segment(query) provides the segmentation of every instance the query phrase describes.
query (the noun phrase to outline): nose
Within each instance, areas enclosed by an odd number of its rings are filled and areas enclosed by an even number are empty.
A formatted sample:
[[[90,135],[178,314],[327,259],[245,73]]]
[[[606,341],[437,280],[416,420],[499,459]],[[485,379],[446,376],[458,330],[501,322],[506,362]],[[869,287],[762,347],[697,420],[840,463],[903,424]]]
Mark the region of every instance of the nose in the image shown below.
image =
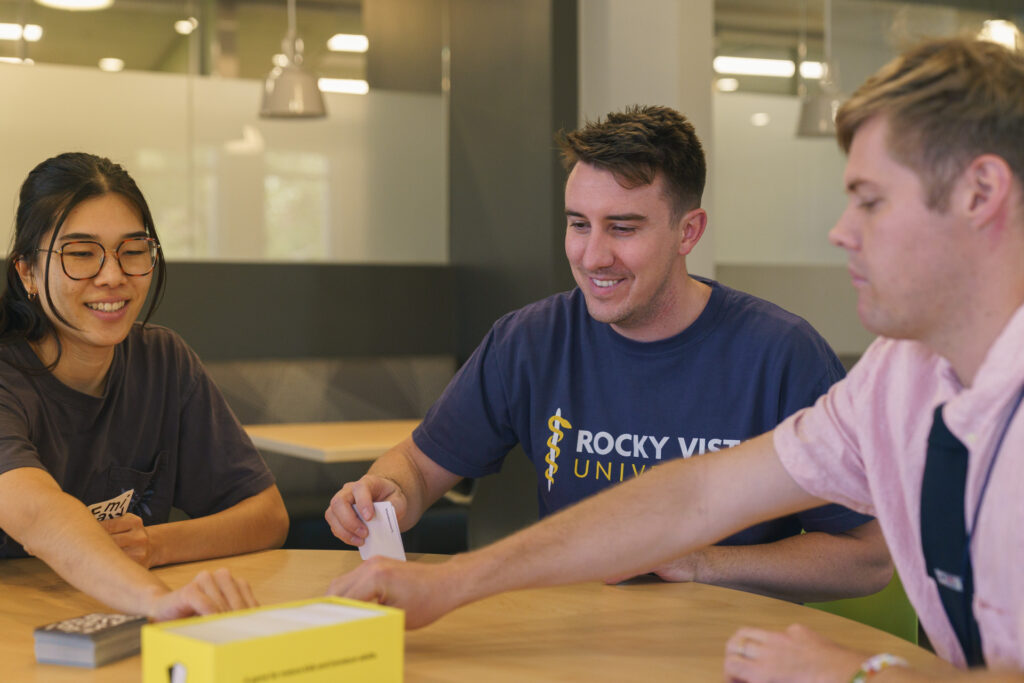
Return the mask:
[[[101,286],[115,286],[124,282],[127,277],[122,270],[116,255],[117,254],[107,251],[99,273],[93,279],[94,283]]]
[[[847,207],[841,215],[832,229],[828,233],[829,242],[833,245],[849,251],[858,250],[860,243],[859,231],[857,227],[855,218],[851,214],[851,208]]]
[[[586,240],[581,264],[586,271],[597,271],[614,265],[615,257],[611,237],[605,231],[598,229],[592,229]]]

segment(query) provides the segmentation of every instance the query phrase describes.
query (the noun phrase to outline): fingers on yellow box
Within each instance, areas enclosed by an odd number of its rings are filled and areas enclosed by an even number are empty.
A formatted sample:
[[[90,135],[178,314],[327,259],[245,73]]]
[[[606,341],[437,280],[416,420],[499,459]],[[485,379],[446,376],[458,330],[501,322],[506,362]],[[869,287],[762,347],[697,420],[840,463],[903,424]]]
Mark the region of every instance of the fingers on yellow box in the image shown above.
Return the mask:
[[[402,679],[404,646],[404,612],[394,608],[340,598],[324,597],[205,617],[198,617],[144,626],[142,630],[143,683],[268,683],[278,681],[305,683],[350,680],[399,683]]]

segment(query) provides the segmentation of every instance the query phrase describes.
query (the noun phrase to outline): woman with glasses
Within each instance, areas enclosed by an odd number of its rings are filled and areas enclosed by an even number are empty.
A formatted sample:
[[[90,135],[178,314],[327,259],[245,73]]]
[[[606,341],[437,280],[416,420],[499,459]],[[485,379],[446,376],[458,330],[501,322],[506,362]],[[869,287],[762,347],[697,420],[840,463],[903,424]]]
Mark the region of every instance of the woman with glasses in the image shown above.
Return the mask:
[[[287,533],[288,518],[272,476],[193,352],[171,330],[146,323],[159,301],[166,277],[158,240],[148,205],[132,178],[109,159],[77,153],[59,155],[38,165],[22,184],[12,247],[7,259],[6,289],[0,296],[0,557],[38,556],[76,587],[122,611],[166,618],[254,605],[248,585],[225,572],[203,574],[174,592],[146,570],[151,566],[210,558],[279,546]],[[188,520],[168,522],[172,506],[187,512]]]

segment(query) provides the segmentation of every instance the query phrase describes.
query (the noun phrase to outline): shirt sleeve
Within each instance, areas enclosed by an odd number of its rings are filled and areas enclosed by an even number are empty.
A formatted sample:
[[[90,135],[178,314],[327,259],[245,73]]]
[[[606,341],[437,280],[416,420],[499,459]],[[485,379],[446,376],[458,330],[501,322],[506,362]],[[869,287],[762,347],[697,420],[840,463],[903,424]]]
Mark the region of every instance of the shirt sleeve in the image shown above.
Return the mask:
[[[790,368],[789,379],[785,382],[782,400],[782,417],[787,418],[800,410],[812,405],[838,382],[844,380],[846,373],[834,352],[816,332],[811,331],[803,342],[810,347],[801,354],[803,360],[798,364],[806,367]],[[829,504],[820,507],[800,512],[796,516],[804,530],[831,533],[841,533],[872,521],[872,517],[836,504]],[[817,381],[809,382],[806,378],[807,368],[820,368]]]
[[[22,404],[7,387],[0,387],[0,474],[23,467],[32,467],[47,470],[40,458],[38,451],[29,438],[29,420]]]
[[[195,354],[185,346],[187,374],[192,378],[191,387],[183,401],[180,423],[178,474],[174,505],[194,517],[212,514],[228,508],[266,489],[274,483],[274,477]]]
[[[857,431],[858,417],[856,407],[859,403],[858,396],[871,393],[866,389],[876,341],[846,379],[834,385],[810,407],[802,410],[789,417],[774,430],[773,437],[774,446],[784,467],[797,484],[813,495],[832,501],[866,514],[875,514],[864,464],[861,457]]]
[[[505,456],[519,441],[511,422],[509,404],[502,372],[496,332],[493,327],[467,362],[463,365],[413,433],[413,440],[422,451],[444,469],[459,476],[477,478],[499,471]]]

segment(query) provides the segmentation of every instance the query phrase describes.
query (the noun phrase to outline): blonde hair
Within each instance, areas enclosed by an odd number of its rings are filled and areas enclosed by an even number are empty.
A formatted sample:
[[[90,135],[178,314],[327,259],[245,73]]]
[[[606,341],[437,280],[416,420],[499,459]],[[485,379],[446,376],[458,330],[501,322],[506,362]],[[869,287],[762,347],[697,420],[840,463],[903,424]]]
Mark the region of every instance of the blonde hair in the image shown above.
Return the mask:
[[[1019,183],[1024,176],[1024,55],[992,42],[963,38],[946,38],[926,41],[913,48],[885,66],[867,80],[839,109],[836,119],[837,135],[840,146],[847,153],[859,127],[876,116],[884,116],[889,125],[888,148],[894,159],[918,173],[926,192],[926,203],[931,209],[946,210],[951,186],[970,161],[982,154],[995,154],[1007,161]]]

